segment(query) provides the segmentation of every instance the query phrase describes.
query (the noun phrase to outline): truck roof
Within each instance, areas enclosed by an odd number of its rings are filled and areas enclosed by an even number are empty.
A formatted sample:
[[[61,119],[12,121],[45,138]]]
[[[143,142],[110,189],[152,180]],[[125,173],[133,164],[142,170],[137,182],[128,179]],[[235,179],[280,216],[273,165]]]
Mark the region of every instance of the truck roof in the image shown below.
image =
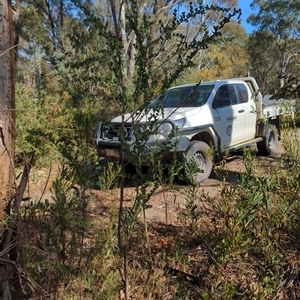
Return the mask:
[[[198,85],[208,85],[217,84],[219,85],[229,83],[237,83],[246,82],[241,78],[233,78],[231,79],[225,79],[209,81],[203,81],[199,83],[192,83],[180,85],[174,86],[170,88],[169,89],[169,90],[178,88],[187,87]]]

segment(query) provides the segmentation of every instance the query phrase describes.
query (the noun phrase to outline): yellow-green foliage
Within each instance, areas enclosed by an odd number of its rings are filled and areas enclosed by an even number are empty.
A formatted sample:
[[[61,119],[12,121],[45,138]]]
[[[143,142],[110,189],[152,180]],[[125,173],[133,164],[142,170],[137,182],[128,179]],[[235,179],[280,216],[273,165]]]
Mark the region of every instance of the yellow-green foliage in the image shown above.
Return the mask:
[[[99,184],[101,189],[105,191],[116,187],[120,179],[121,168],[118,161],[114,162],[108,162],[106,166],[103,167],[103,170],[99,176]]]
[[[30,157],[31,155],[35,156],[34,162],[41,160],[40,163],[44,164],[48,164],[52,158],[56,156],[54,147],[46,137],[50,136],[54,139],[58,139],[61,137],[65,130],[71,130],[71,128],[67,128],[70,123],[67,115],[63,112],[63,108],[58,95],[41,96],[35,89],[27,87],[21,83],[16,86],[16,127],[17,131],[16,146],[16,153],[19,158]]]

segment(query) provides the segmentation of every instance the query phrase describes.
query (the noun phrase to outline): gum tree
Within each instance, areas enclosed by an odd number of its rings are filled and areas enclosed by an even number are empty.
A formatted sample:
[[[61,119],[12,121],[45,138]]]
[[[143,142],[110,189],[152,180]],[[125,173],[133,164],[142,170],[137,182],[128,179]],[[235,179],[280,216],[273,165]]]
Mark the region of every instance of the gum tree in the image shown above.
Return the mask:
[[[300,45],[299,41],[300,33],[300,4],[298,0],[294,0],[290,1],[286,0],[277,0],[273,1],[269,0],[255,0],[251,3],[251,7],[257,9],[258,12],[249,16],[248,20],[253,26],[257,28],[256,32],[270,32],[268,39],[263,42],[270,44],[275,43],[276,45],[268,55],[272,55],[275,59],[275,62],[280,88],[288,81],[289,73],[289,69],[293,61],[297,56],[300,50]]]
[[[15,106],[14,97],[15,73],[14,40],[13,28],[12,7],[11,1],[0,0],[0,26],[1,30],[0,49],[0,171],[0,215],[1,229],[0,252],[0,279],[2,299],[6,300],[11,299],[9,277],[16,275],[16,270],[12,267],[17,255],[12,249],[15,250],[14,243],[16,225],[10,223],[10,206],[13,201],[14,163],[14,150],[15,128],[15,115],[14,110]],[[15,292],[15,299],[22,299],[19,287],[18,280],[16,280],[14,286]]]
[[[15,66],[15,55],[16,45],[14,26],[17,22],[17,16],[13,16],[13,8],[10,0],[0,0],[0,28],[2,28],[2,33],[0,41],[0,171],[0,221],[1,227],[0,250],[0,282],[1,286],[0,291],[1,299],[5,300],[16,299],[24,299],[25,296],[21,281],[20,269],[16,265],[20,256],[19,241],[19,232],[20,226],[19,210],[20,206],[27,182],[30,170],[30,164],[25,162],[23,173],[19,184],[16,188],[14,157],[16,128],[15,123],[15,79],[16,75]]]
[[[12,21],[12,14],[11,3],[6,0],[2,0],[0,4],[0,24],[2,29],[2,33],[0,41],[0,166],[1,170],[0,175],[0,194],[1,198],[0,207],[0,217],[2,221],[5,214],[3,210],[11,197],[11,190],[13,178],[14,140],[14,92],[14,53],[13,44]]]

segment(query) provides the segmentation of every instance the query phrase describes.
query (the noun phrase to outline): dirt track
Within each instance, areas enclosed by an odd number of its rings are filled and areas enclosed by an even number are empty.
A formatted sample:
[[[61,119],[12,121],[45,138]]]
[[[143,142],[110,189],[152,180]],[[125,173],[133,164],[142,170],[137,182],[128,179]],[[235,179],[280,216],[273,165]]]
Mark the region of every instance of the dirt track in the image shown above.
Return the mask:
[[[179,189],[175,191],[174,190],[170,191],[167,187],[160,187],[151,198],[149,202],[149,208],[146,210],[147,218],[150,223],[162,223],[176,225],[178,224],[176,209],[179,206],[183,206],[185,202],[189,197],[188,192],[189,186],[184,183],[179,183]],[[95,196],[96,204],[94,208],[96,215],[101,215],[104,217],[108,217],[109,212],[109,208],[115,200],[117,204],[120,194],[119,189],[113,190],[115,191],[105,192],[95,190],[93,192]],[[213,171],[211,175],[199,188],[197,192],[199,196],[198,200],[200,205],[202,193],[208,194],[213,199],[217,199],[221,196],[219,195],[220,187],[220,182],[215,173]],[[229,157],[225,165],[226,170],[228,175],[227,179],[228,183],[238,180],[239,174],[245,170],[241,155],[235,155]],[[260,166],[265,166],[267,171],[267,167],[278,162],[280,154],[284,152],[281,142],[279,141],[277,151],[272,155],[267,157],[259,156],[256,157]],[[125,190],[125,205],[131,205],[131,194],[135,192],[133,187],[127,187]]]
[[[188,189],[188,185],[180,182],[178,191],[171,191],[165,187],[160,187],[151,198],[149,202],[149,209],[147,209],[147,217],[150,222],[172,224],[176,225],[178,220],[177,219],[176,207],[184,205],[185,200],[189,197],[186,192]],[[30,184],[24,197],[31,197],[31,201],[38,201],[47,199],[51,201],[51,197],[52,195],[49,189],[50,183],[55,177],[57,171],[53,170],[42,169],[40,170],[33,170],[31,177]],[[111,207],[114,202],[118,207],[118,200],[120,196],[119,188],[112,191],[106,192],[98,190],[93,190],[92,192],[94,196],[92,202],[92,214],[96,216],[108,217],[111,211]],[[244,166],[241,155],[235,155],[229,157],[225,165],[225,167],[228,173],[228,183],[233,182],[237,180],[239,174],[244,171]],[[213,171],[211,175],[198,189],[199,196],[203,192],[208,193],[210,197],[217,199],[219,197],[220,182]],[[278,161],[279,155],[284,152],[281,142],[279,142],[277,150],[275,154],[267,157],[257,156],[258,164],[267,166]],[[134,192],[134,187],[125,187],[125,205],[131,205],[131,196]]]

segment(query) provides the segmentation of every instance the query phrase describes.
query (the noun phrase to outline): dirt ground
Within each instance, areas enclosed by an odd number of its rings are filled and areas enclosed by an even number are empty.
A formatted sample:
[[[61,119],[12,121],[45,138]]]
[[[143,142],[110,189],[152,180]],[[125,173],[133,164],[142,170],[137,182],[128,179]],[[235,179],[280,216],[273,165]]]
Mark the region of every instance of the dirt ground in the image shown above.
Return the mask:
[[[148,222],[171,224],[174,225],[178,224],[176,208],[182,206],[188,197],[187,191],[189,187],[186,183],[179,183],[179,189],[175,190],[171,190],[166,187],[160,187],[151,198],[149,202],[149,208],[146,210]],[[54,169],[51,170],[45,168],[32,171],[29,186],[24,197],[30,197],[32,202],[48,200],[52,202],[52,195],[49,189],[50,183],[55,176],[57,171]],[[104,218],[109,218],[113,201],[118,207],[118,202],[120,198],[120,189],[116,189],[106,192],[96,189],[92,191],[91,216],[100,216]],[[239,174],[244,171],[244,167],[241,155],[233,155],[228,158],[225,167],[228,172],[228,182],[232,182],[237,180]],[[202,193],[208,194],[210,197],[219,199],[220,182],[215,173],[213,171],[210,178],[203,182],[197,191],[199,194],[199,200]],[[279,140],[276,153],[268,157],[258,156],[256,158],[259,164],[269,165],[277,162],[280,154],[284,152],[281,142]],[[125,206],[131,205],[131,196],[135,193],[134,188],[129,186],[125,188]]]
[[[149,202],[149,207],[146,211],[148,223],[161,223],[173,225],[178,225],[178,213],[176,213],[177,208],[183,206],[189,196],[188,192],[189,186],[184,183],[179,183],[179,186],[177,190],[171,190],[166,187],[160,187],[151,198]],[[110,210],[109,208],[114,200],[117,204],[120,198],[120,189],[116,189],[108,192],[103,192],[98,190],[94,190],[93,193],[95,196],[94,214],[103,217],[109,217]],[[220,182],[215,173],[213,171],[210,178],[203,182],[197,190],[199,197],[197,201],[201,202],[201,197],[202,193],[207,194],[213,199],[218,199],[220,196]],[[238,175],[245,170],[241,155],[234,155],[229,157],[225,165],[225,167],[228,172],[228,183],[238,180]],[[279,142],[276,153],[267,157],[257,156],[258,164],[265,165],[267,171],[267,167],[279,161],[280,154],[284,152],[281,142]],[[130,205],[131,203],[131,197],[134,193],[134,187],[127,187],[125,190],[125,206]]]

